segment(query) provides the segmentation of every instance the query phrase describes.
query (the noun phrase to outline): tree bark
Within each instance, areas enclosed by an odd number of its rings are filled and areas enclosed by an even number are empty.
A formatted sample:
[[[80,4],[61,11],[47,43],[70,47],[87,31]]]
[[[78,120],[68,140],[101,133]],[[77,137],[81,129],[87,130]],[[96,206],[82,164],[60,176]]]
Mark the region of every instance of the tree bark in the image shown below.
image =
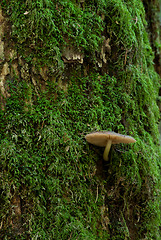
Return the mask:
[[[21,42],[18,35],[14,35],[14,24],[11,10],[6,11],[4,6],[0,10],[0,103],[1,107],[0,118],[0,157],[2,164],[0,171],[2,178],[2,205],[0,228],[0,233],[4,238],[13,239],[19,235],[27,239],[129,239],[134,240],[147,238],[153,234],[153,239],[159,240],[160,235],[159,224],[160,192],[159,187],[160,165],[159,161],[160,153],[158,126],[159,112],[156,102],[158,95],[160,79],[156,73],[161,74],[161,54],[156,41],[160,43],[160,23],[156,14],[156,8],[159,12],[159,4],[157,0],[143,1],[146,10],[147,30],[154,55],[155,71],[151,58],[152,52],[148,41],[142,33],[145,24],[137,25],[139,20],[145,22],[144,15],[133,16],[130,4],[121,1],[109,1],[106,15],[96,0],[92,7],[88,1],[70,1],[71,11],[75,5],[85,14],[89,11],[93,22],[97,21],[94,11],[96,5],[96,12],[104,28],[101,33],[102,42],[97,50],[83,49],[83,44],[77,47],[67,39],[67,32],[64,33],[64,38],[56,57],[56,42],[52,48],[53,60],[44,64],[40,61],[43,47],[49,43],[53,35],[48,34],[45,42],[38,39],[39,52],[30,38]],[[86,133],[100,129],[135,135],[138,145],[129,147],[113,147],[109,155],[109,160],[106,164],[102,158],[102,149],[92,147],[86,143],[84,137]],[[79,16],[70,13],[70,21],[74,21],[72,27],[78,34],[82,23]],[[61,15],[66,9],[61,1],[57,1],[53,13]],[[37,1],[31,1],[33,8],[20,11],[20,17],[30,14],[33,10]],[[63,21],[67,28],[70,23],[66,24],[68,20],[65,15],[63,19],[59,18],[54,19]],[[46,1],[49,5],[44,5],[40,12],[49,8],[51,1]],[[31,52],[36,52],[36,57],[29,59]],[[88,42],[94,30],[95,25],[86,40]],[[132,42],[129,37],[135,35],[136,39]],[[132,28],[129,33],[126,20]],[[121,17],[127,14],[126,18],[121,22]],[[59,56],[59,61],[54,60]],[[36,34],[36,29],[34,33],[33,39]],[[137,40],[138,35],[141,42]],[[26,18],[23,23],[27,22]]]

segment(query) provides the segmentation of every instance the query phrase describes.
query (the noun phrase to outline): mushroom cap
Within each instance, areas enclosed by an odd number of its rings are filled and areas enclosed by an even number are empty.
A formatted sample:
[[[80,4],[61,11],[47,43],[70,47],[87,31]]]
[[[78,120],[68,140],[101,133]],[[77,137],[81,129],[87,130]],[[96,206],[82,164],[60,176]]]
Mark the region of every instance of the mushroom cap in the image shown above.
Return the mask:
[[[104,147],[107,145],[108,140],[111,140],[112,142],[112,144],[125,143],[133,143],[137,141],[132,137],[127,135],[124,135],[110,131],[104,131],[102,132],[94,132],[86,135],[85,137],[88,142],[97,146]]]

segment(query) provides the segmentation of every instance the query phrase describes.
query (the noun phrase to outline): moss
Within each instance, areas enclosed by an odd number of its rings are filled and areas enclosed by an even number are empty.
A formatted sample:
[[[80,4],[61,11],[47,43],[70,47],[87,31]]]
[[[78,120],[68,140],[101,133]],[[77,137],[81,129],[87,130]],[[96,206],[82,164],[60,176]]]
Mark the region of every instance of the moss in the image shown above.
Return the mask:
[[[3,7],[7,10],[13,25],[12,36],[20,55],[22,54],[26,61],[31,65],[35,55],[37,60],[40,55],[43,56],[41,64],[48,63],[52,69],[53,61],[61,64],[61,47],[70,44],[81,49],[87,57],[85,63],[82,67],[72,66],[65,80],[62,75],[56,76],[52,73],[54,81],[49,80],[45,90],[37,95],[31,83],[15,77],[9,80],[11,98],[7,99],[5,111],[0,111],[0,144],[2,195],[3,208],[0,213],[3,220],[2,236],[8,239],[12,239],[12,226],[8,232],[9,218],[6,212],[14,194],[21,195],[23,232],[18,234],[23,240],[27,235],[32,239],[128,239],[160,239],[160,153],[158,128],[159,110],[156,103],[159,87],[159,78],[153,67],[153,53],[151,49],[145,27],[146,23],[144,9],[141,1],[136,0],[126,1],[86,1],[82,4],[74,1],[57,1],[55,5],[52,1],[28,1],[24,3],[11,0],[5,8],[6,1],[3,1]],[[132,146],[119,145],[112,148],[110,160],[105,166],[102,160],[102,149],[89,145],[84,138],[85,134],[92,131],[106,129],[131,135],[138,141]],[[99,50],[103,33],[110,38],[111,50],[112,54],[107,60],[108,73],[103,73],[97,68],[95,59]],[[60,80],[68,82],[67,86],[64,90],[59,84]],[[90,62],[91,70],[87,67]],[[28,51],[28,46],[33,51]]]
[[[17,2],[13,1],[8,2],[4,0],[3,2],[6,7],[11,19],[14,23],[12,27],[12,35],[15,41],[18,45],[18,50],[25,56],[28,61],[32,61],[34,57],[42,63],[51,63],[53,60],[57,65],[57,67],[62,67],[61,53],[66,45],[72,45],[76,48],[82,49],[82,52],[90,53],[99,47],[101,40],[101,34],[104,25],[100,15],[101,13],[101,7],[99,16],[96,11],[96,7],[93,5],[87,6],[83,9],[73,1],[58,1],[54,2],[50,0],[33,1],[31,0],[23,3],[20,1]]]

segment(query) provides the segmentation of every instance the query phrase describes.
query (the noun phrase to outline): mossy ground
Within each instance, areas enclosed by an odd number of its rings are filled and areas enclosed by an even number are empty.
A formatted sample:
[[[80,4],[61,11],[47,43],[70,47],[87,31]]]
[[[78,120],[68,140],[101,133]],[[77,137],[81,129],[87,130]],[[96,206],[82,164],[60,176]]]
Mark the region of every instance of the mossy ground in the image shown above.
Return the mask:
[[[85,1],[83,7],[73,1],[56,1],[56,5],[51,1],[28,1],[24,3],[12,0],[12,1],[3,1],[3,7],[7,3],[6,10],[13,25],[12,35],[18,51],[28,63],[32,64],[34,58],[38,59],[41,54],[43,59],[38,64],[48,64],[52,74],[53,62],[60,72],[55,76],[55,80],[47,82],[46,89],[42,92],[36,93],[32,83],[27,83],[22,79],[13,78],[8,80],[11,97],[7,99],[5,111],[0,111],[0,123],[1,191],[0,212],[2,228],[0,233],[4,239],[70,239],[118,239],[160,239],[160,152],[158,126],[158,121],[160,116],[158,107],[156,103],[159,87],[159,78],[153,67],[153,55],[145,28],[146,23],[144,9],[141,1],[136,0],[126,1]],[[105,164],[102,159],[103,149],[88,144],[85,140],[85,134],[96,130],[110,130],[124,134],[129,134],[137,140],[136,144],[130,145],[119,145],[112,148],[109,162]],[[67,84],[66,88],[60,87],[59,82],[66,70],[61,59],[61,45],[70,43],[79,48],[84,52],[86,57],[84,65],[80,66],[74,65],[70,68],[70,73],[66,79]],[[108,73],[102,73],[95,63],[96,59],[95,51],[100,51],[103,31],[111,40],[111,55],[107,60]],[[21,198],[21,220],[14,219],[16,225],[20,224],[21,228],[18,233],[11,227],[9,232],[10,219],[12,215],[11,203],[12,198],[17,195]],[[30,13],[24,16],[25,11]],[[66,43],[64,39],[69,39]]]

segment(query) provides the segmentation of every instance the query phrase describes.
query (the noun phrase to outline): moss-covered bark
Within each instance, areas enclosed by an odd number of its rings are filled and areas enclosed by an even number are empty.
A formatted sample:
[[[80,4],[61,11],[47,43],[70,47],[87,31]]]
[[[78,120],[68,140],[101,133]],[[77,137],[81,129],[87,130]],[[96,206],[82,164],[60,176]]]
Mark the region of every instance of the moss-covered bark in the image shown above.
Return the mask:
[[[148,29],[149,37],[153,51],[154,51],[155,55],[154,61],[155,65],[155,69],[160,75],[161,77],[161,29],[161,2],[157,0],[150,0],[148,1],[143,1],[145,7],[146,13],[146,17],[148,24]]]
[[[159,77],[155,71],[153,61],[155,56],[151,47],[148,34],[145,11],[142,1],[134,0],[125,1],[119,0],[102,1],[46,0],[23,1],[17,0],[3,0],[1,6],[3,10],[0,15],[0,74],[1,101],[0,120],[0,159],[1,163],[0,172],[1,179],[0,192],[0,236],[4,239],[90,239],[107,239],[114,240],[129,239],[133,240],[148,239],[160,240],[160,196],[160,161],[161,155],[160,151],[158,125],[160,114],[157,104],[160,82]],[[133,136],[137,141],[134,145],[121,145],[113,146],[110,153],[108,162],[104,162],[102,158],[104,149],[90,145],[85,140],[85,135],[90,132],[98,130],[108,130]]]

